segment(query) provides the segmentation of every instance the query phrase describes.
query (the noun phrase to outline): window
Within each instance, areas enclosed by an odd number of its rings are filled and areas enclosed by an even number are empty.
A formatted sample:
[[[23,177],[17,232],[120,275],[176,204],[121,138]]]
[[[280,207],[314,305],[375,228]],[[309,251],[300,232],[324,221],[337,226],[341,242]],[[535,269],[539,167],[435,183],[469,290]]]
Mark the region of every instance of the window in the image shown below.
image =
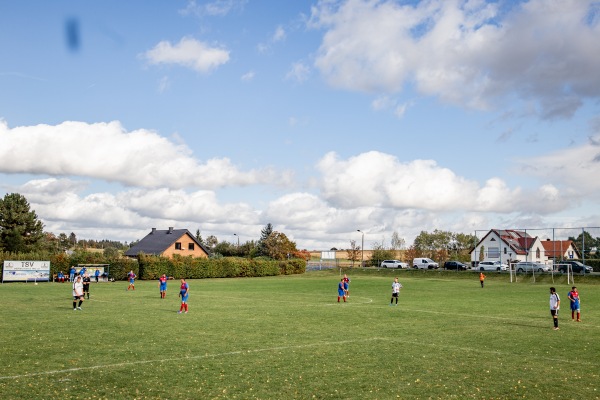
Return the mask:
[[[541,249],[537,248],[536,253],[536,258],[539,259],[540,257],[540,250]]]
[[[506,256],[507,253],[507,249],[508,248],[504,247],[504,251],[503,251]]]
[[[499,258],[500,256],[500,248],[498,247],[489,247],[488,250],[488,258]]]
[[[188,246],[188,250],[189,250],[193,251],[194,249],[194,243],[189,243]]]
[[[176,242],[175,245],[175,249],[178,250],[182,250],[182,246],[180,242]]]

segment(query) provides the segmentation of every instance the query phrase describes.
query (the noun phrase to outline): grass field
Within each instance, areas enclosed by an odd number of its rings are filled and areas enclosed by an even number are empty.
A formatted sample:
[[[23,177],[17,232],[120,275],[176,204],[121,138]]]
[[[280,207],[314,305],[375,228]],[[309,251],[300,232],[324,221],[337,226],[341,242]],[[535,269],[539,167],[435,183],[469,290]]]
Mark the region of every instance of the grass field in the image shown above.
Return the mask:
[[[590,280],[577,283],[582,299],[582,323],[571,322],[566,295],[570,287],[562,277],[554,283],[562,300],[559,331],[553,331],[548,305],[550,277],[538,277],[535,284],[528,277],[515,284],[508,283],[508,276],[489,273],[483,290],[474,273],[434,274],[399,271],[351,272],[351,295],[347,304],[337,304],[338,272],[310,272],[300,276],[190,281],[189,314],[178,314],[177,282],[170,280],[167,298],[161,300],[156,282],[137,282],[135,292],[126,291],[127,282],[91,284],[91,301],[85,301],[82,311],[72,311],[70,283],[14,283],[0,285],[1,310],[0,399],[252,399],[387,399],[404,398],[427,399],[465,398],[486,399],[600,399],[600,340],[600,285]],[[392,277],[397,273],[403,286],[399,306],[389,306]]]

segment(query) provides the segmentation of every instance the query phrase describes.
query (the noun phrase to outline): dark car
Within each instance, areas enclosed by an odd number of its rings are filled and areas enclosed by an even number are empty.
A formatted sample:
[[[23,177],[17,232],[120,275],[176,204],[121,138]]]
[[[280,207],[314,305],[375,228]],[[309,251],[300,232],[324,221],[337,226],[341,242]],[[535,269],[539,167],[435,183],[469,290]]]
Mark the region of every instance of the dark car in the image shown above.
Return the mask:
[[[558,262],[558,272],[566,273],[569,265],[570,265],[573,273],[589,273],[593,272],[593,267],[585,265],[578,261],[572,260],[566,260]]]
[[[451,270],[466,270],[467,268],[467,266],[465,264],[458,261],[446,261],[444,264],[444,269]]]

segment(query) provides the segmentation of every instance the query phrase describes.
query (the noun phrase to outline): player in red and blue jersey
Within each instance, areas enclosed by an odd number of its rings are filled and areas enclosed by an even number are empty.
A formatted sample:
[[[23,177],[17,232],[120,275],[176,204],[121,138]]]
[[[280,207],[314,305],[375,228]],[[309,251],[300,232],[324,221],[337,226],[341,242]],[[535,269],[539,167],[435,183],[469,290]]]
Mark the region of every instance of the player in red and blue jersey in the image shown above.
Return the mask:
[[[170,278],[165,275],[167,274],[163,274],[159,279],[159,287],[161,299],[166,297],[167,284],[167,280]]]
[[[572,315],[572,319],[575,320],[575,313],[577,313],[577,317],[576,321],[580,323],[580,299],[579,294],[576,287],[574,286],[573,286],[571,291],[568,293],[568,297],[570,301],[570,306]]]
[[[349,278],[348,279],[347,274],[344,274],[343,283],[344,281],[344,289],[346,297],[349,297],[349,283],[351,282]]]
[[[182,311],[188,312],[188,306],[187,302],[189,294],[189,286],[185,280],[186,279],[181,279],[180,293],[179,294],[181,297],[181,305],[180,309],[178,313],[182,313]]]
[[[136,274],[131,270],[128,274],[129,284],[127,289],[128,291],[131,287],[133,291],[134,289],[135,291],[135,282]]]
[[[343,298],[344,302],[346,302],[346,294],[345,290],[344,279],[342,278],[339,283],[338,286],[338,296],[337,301],[340,302],[340,298]]]

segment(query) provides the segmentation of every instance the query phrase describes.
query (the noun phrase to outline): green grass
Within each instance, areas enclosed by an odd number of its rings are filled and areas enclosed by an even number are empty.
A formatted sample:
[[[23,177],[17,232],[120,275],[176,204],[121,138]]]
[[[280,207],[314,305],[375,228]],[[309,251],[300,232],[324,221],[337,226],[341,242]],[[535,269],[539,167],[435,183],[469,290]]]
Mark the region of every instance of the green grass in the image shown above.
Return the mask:
[[[177,282],[170,281],[167,299],[160,299],[156,282],[137,282],[135,292],[126,292],[127,282],[91,284],[92,301],[85,301],[82,311],[72,311],[70,284],[41,283],[37,285],[18,283],[0,285],[0,336],[0,398],[5,399],[134,399],[253,399],[315,399],[468,398],[482,399],[599,398],[600,311],[600,286],[590,278],[576,282],[582,298],[582,323],[571,322],[566,295],[570,287],[563,278],[538,277],[535,284],[527,277],[512,285],[506,275],[487,274],[486,287],[481,290],[476,274],[373,270],[351,272],[351,296],[347,304],[336,303],[339,273],[313,272],[298,276],[190,281],[189,315],[178,315]],[[556,286],[562,300],[559,331],[553,331],[548,305],[549,286]],[[399,275],[403,287],[398,308],[389,306],[393,273]]]

